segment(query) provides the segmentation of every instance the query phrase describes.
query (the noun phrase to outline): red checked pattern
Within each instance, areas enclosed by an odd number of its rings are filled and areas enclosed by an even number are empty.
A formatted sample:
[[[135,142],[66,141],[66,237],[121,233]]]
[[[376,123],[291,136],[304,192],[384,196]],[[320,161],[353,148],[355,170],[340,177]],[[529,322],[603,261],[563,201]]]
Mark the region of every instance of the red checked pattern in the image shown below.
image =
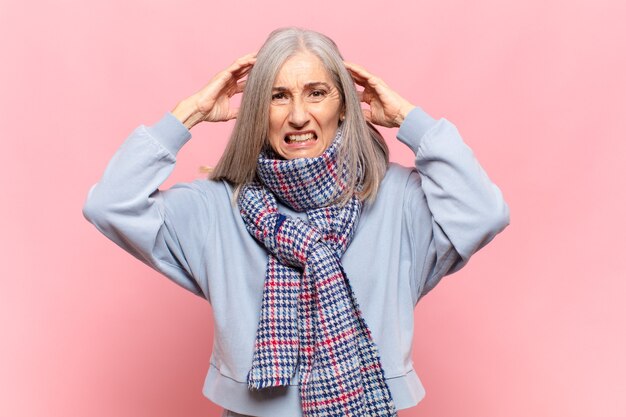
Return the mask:
[[[239,196],[239,210],[248,230],[269,251],[261,313],[257,333],[252,367],[248,375],[248,384],[251,389],[288,385],[296,370],[300,372],[300,390],[302,410],[305,417],[368,416],[398,416],[384,377],[378,351],[341,264],[341,258],[351,240],[360,216],[362,204],[355,196],[345,206],[332,205],[331,200],[345,182],[336,163],[337,149],[341,142],[341,130],[332,144],[320,157],[279,161],[270,153],[260,154],[257,170],[258,180],[244,187]],[[298,212],[307,211],[308,222],[278,212],[277,198]]]

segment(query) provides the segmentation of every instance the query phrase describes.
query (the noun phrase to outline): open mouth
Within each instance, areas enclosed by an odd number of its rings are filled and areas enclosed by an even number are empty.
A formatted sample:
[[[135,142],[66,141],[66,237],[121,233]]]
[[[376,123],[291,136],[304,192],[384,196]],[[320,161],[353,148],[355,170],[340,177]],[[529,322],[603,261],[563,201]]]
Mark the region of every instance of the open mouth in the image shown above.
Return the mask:
[[[316,141],[317,139],[317,135],[313,132],[305,132],[307,133],[290,134],[286,135],[284,139],[287,144],[305,143],[307,142]]]

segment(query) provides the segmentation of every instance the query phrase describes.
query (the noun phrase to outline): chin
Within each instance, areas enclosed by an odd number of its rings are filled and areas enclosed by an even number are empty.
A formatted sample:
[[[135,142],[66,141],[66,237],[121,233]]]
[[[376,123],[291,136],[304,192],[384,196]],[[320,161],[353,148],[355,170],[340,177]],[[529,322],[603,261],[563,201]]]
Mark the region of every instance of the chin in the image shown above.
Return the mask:
[[[280,147],[278,152],[275,152],[283,159],[288,160],[302,158],[312,158],[320,156],[324,151],[324,149],[320,149],[316,148],[312,149],[303,149],[299,150],[287,149],[280,149]]]

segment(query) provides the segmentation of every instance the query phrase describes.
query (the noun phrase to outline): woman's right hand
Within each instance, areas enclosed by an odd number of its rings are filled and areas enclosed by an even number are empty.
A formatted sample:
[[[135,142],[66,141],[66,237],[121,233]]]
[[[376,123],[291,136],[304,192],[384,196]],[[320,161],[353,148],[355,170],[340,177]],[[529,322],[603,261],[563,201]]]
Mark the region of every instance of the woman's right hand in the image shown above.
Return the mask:
[[[243,91],[246,81],[241,79],[246,76],[256,61],[256,54],[248,54],[236,60],[232,65],[215,75],[211,81],[197,93],[179,103],[171,112],[177,118],[189,129],[201,121],[217,122],[230,120],[237,117],[238,108],[232,108],[230,100],[232,96]]]

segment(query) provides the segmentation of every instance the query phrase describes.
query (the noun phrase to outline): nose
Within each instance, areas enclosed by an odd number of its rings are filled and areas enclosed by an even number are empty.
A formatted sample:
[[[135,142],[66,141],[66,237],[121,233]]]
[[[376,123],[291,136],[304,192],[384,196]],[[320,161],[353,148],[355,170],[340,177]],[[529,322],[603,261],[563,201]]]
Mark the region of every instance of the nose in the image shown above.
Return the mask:
[[[307,104],[299,98],[295,98],[292,101],[288,120],[291,127],[300,129],[304,127],[308,124],[310,116],[307,108]]]

